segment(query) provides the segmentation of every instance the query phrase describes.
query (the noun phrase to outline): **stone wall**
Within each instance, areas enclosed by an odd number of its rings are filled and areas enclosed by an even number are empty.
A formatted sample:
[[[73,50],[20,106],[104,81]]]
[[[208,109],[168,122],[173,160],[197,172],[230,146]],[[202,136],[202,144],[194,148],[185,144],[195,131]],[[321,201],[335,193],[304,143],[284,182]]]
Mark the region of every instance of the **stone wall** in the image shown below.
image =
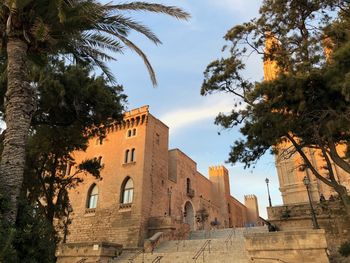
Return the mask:
[[[245,246],[249,256],[250,262],[269,263],[275,262],[296,263],[330,263],[326,254],[327,244],[324,230],[319,229],[317,230],[308,230],[290,231],[246,234],[245,239]]]
[[[339,200],[334,201],[327,201],[320,203],[313,203],[315,210],[318,223],[320,227],[325,230],[329,251],[332,257],[337,257],[339,256],[337,251],[340,245],[344,242],[350,240],[350,220],[346,215]],[[303,204],[271,207],[267,207],[268,215],[268,220],[275,225],[281,230],[300,229],[310,229],[313,227],[311,217],[311,211],[310,206],[307,202]]]
[[[96,158],[101,159],[103,167],[101,172],[102,180],[86,175],[82,175],[83,182],[77,187],[69,191],[70,201],[73,211],[70,215],[71,223],[68,230],[67,243],[108,242],[122,244],[124,248],[142,247],[144,241],[156,232],[165,232],[171,238],[182,235],[185,229],[208,229],[212,227],[211,222],[220,222],[219,228],[237,226],[244,226],[247,221],[247,209],[243,204],[231,196],[230,191],[228,172],[224,166],[209,167],[209,179],[198,172],[196,162],[178,149],[168,151],[169,129],[165,124],[150,114],[147,106],[126,113],[122,123],[116,123],[107,129],[106,137],[102,141],[98,138],[91,138],[86,151],[73,152],[77,164],[87,159]],[[133,192],[132,203],[122,204],[123,186],[130,177],[133,182]],[[97,208],[88,208],[89,191],[96,185],[98,189]],[[204,222],[197,222],[196,214],[203,209],[207,210],[208,216]],[[135,153],[133,161],[125,161],[127,150]],[[73,166],[71,173],[76,172]]]
[[[83,261],[88,260],[92,262],[106,263],[110,262],[110,259],[117,258],[121,254],[122,250],[122,246],[117,244],[108,243],[102,242],[90,242],[88,243],[81,243],[63,244],[59,246],[56,252],[57,259],[57,263],[69,263]]]
[[[74,212],[70,215],[72,222],[69,228],[69,234],[66,241],[70,243],[93,242],[109,242],[121,244],[125,247],[136,247],[141,245],[146,227],[146,223],[144,223],[144,216],[141,209],[144,198],[143,184],[144,180],[143,176],[144,164],[148,160],[144,158],[146,132],[148,123],[148,107],[144,107],[127,113],[123,124],[116,124],[108,129],[106,138],[100,144],[98,138],[94,138],[90,140],[87,150],[73,153],[77,164],[84,160],[101,157],[103,168],[101,172],[102,179],[96,179],[89,175],[82,175],[83,182],[76,188],[69,191],[70,202]],[[134,190],[132,203],[126,206],[121,206],[121,192],[122,186],[125,181],[129,177],[133,180]],[[89,190],[93,185],[97,185],[98,189],[98,194],[97,207],[93,209],[87,208]],[[125,162],[125,154],[127,149],[135,149],[135,157],[133,161]],[[135,136],[128,136],[129,130],[136,130]],[[70,172],[75,173],[74,168]]]

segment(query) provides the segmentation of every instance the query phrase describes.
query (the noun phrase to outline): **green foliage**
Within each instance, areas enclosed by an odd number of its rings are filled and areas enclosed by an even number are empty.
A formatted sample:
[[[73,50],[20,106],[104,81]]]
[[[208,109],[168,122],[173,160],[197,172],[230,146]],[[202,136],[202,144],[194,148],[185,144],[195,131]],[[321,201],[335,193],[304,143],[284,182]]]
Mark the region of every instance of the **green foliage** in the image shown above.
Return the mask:
[[[55,249],[58,237],[53,225],[54,218],[65,219],[68,214],[69,199],[67,191],[83,181],[85,176],[90,175],[100,179],[100,170],[103,168],[96,159],[85,160],[81,163],[76,163],[71,153],[80,150],[85,150],[89,140],[98,136],[104,136],[106,128],[113,123],[122,119],[126,97],[121,86],[111,86],[106,79],[100,76],[91,76],[88,68],[81,66],[67,65],[62,61],[53,59],[51,63],[43,70],[33,72],[33,84],[37,90],[37,109],[34,114],[27,149],[27,158],[24,185],[22,191],[27,195],[20,200],[18,219],[15,226],[10,226],[4,221],[0,221],[0,262],[54,262]],[[0,198],[0,215],[7,209],[5,198]],[[72,165],[72,173],[66,177],[67,164]],[[2,141],[3,135],[0,139],[0,150]]]
[[[338,251],[341,255],[345,257],[349,257],[350,255],[350,241],[346,241],[348,242],[343,243],[340,247]]]
[[[110,53],[121,53],[125,47],[131,49],[142,58],[148,69],[151,77],[152,83],[156,85],[155,73],[146,56],[127,36],[133,31],[143,35],[155,44],[161,43],[157,36],[147,27],[128,16],[126,11],[141,11],[161,13],[180,19],[188,19],[190,15],[177,7],[141,2],[135,2],[120,4],[103,4],[96,0],[73,1],[61,0],[57,1],[47,0],[27,0],[25,1],[7,1],[1,1],[0,16],[0,31],[3,32],[1,50],[5,51],[9,36],[15,36],[25,40],[28,45],[28,57],[37,64],[44,65],[48,62],[48,55],[55,55],[59,54],[71,56],[79,62],[98,67],[107,75],[110,80],[115,80],[105,63],[109,60],[114,60]]]
[[[28,200],[22,197],[19,203],[18,219],[15,226],[11,226],[4,220],[0,219],[0,262],[13,263],[46,263],[55,262],[55,249],[57,241],[55,231],[52,226],[47,220],[45,216],[36,205],[31,204]],[[6,209],[6,198],[0,197],[0,209]]]
[[[97,159],[86,160],[81,163],[76,163],[72,155],[73,151],[85,150],[89,140],[96,136],[104,136],[106,128],[114,122],[122,120],[122,113],[126,97],[122,92],[122,86],[110,86],[104,77],[90,76],[90,72],[86,67],[70,65],[66,65],[61,61],[54,61],[43,71],[39,71],[35,76],[38,100],[37,108],[32,120],[32,131],[28,141],[26,169],[24,186],[27,190],[29,199],[37,203],[39,207],[46,215],[48,221],[52,223],[54,218],[66,217],[69,200],[67,191],[83,181],[85,175],[91,175],[100,179],[100,172],[102,168]],[[69,166],[72,166],[70,175],[65,174]]]
[[[27,199],[22,199],[19,206],[19,210],[18,219],[16,223],[16,228],[17,234],[14,242],[14,246],[17,252],[18,262],[29,263],[44,263],[55,262],[55,251],[57,240],[55,231],[51,223],[47,219],[45,215],[37,205],[29,203]]]
[[[9,224],[4,218],[0,216],[0,262],[7,262],[12,263],[9,261],[7,261],[7,259],[16,258],[16,251],[13,245],[12,241],[14,240],[16,233],[15,227],[14,226]],[[0,194],[0,214],[1,214],[8,209],[8,200],[7,196],[1,193]]]
[[[342,198],[350,214],[350,206],[346,202],[344,188],[340,186],[334,176],[331,160],[350,174],[350,164],[347,157],[337,152],[337,144],[350,144],[349,132],[350,126],[349,86],[350,72],[350,42],[349,17],[350,5],[348,1],[320,0],[306,1],[284,0],[265,0],[260,9],[260,16],[244,24],[235,26],[224,36],[230,45],[224,47],[225,57],[210,63],[205,71],[201,94],[205,95],[217,92],[226,92],[233,95],[235,100],[232,111],[228,113],[221,113],[214,122],[227,130],[237,126],[244,138],[234,141],[229,158],[229,163],[243,162],[246,168],[255,163],[269,150],[286,159],[298,152],[304,160],[305,166],[311,170],[317,178],[337,191]],[[245,67],[244,60],[251,53],[260,54],[263,60],[268,63],[274,62],[278,70],[275,79],[252,83],[241,75]],[[326,164],[321,170],[317,170],[304,152],[305,148],[318,149]],[[285,141],[295,146],[287,149],[275,146],[282,145]],[[326,179],[320,173],[330,175]],[[327,54],[325,47],[333,52]]]

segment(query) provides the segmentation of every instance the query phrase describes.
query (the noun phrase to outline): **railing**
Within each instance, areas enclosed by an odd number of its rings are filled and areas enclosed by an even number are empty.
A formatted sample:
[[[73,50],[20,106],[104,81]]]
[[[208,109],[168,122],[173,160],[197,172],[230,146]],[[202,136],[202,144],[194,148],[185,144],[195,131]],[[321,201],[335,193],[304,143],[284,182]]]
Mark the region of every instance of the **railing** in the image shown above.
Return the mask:
[[[96,210],[95,208],[86,208],[85,210],[85,214],[95,214]]]
[[[252,261],[257,260],[271,260],[284,263],[289,263],[285,261],[277,258],[270,258],[256,257],[251,257],[251,259]]]
[[[151,262],[154,263],[160,263],[160,262],[163,257],[164,256],[158,256]]]
[[[194,189],[188,189],[187,194],[188,197],[193,198],[195,196],[195,192]]]
[[[132,203],[124,203],[126,204],[123,203],[121,204],[119,204],[119,209],[130,209],[132,207]]]
[[[210,248],[211,240],[206,240],[206,241],[202,246],[197,252],[192,259],[195,261],[193,262],[197,262],[197,260],[202,254],[203,258],[203,262],[205,262],[205,251],[208,246],[208,250],[209,254],[211,253]]]
[[[232,247],[232,237],[236,235],[235,230],[235,228],[233,228],[233,229],[230,233],[228,237],[227,237],[225,241],[226,247],[226,249],[228,249],[228,245],[229,241]]]
[[[140,255],[142,254],[142,263],[144,263],[144,259],[145,249],[140,249],[142,250],[137,251],[132,257],[128,259],[129,263],[133,263],[136,258]]]

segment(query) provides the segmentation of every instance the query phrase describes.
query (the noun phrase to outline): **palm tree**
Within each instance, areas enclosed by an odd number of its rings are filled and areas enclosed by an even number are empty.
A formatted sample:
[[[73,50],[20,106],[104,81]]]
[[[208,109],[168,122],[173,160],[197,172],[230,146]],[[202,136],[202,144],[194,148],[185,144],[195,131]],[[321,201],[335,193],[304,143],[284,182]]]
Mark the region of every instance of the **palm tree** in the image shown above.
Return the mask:
[[[25,148],[32,115],[35,110],[35,85],[31,84],[28,74],[29,64],[43,65],[50,55],[63,55],[75,62],[99,67],[113,82],[113,77],[106,66],[105,62],[113,59],[110,52],[121,52],[124,47],[134,50],[143,60],[149,72],[153,84],[156,85],[155,73],[145,54],[128,38],[130,31],[141,33],[156,44],[161,43],[155,34],[148,28],[125,15],[123,11],[143,11],[161,13],[172,16],[178,19],[189,19],[189,14],[176,7],[140,2],[133,2],[122,4],[102,4],[94,0],[0,0],[0,32],[2,32],[1,52],[0,57],[6,57],[7,69],[5,73],[7,84],[7,88],[5,96],[5,116],[6,128],[0,165],[0,182],[1,192],[9,196],[9,209],[4,214],[6,220],[11,223],[15,223],[17,212],[17,201],[22,183],[25,161]]]

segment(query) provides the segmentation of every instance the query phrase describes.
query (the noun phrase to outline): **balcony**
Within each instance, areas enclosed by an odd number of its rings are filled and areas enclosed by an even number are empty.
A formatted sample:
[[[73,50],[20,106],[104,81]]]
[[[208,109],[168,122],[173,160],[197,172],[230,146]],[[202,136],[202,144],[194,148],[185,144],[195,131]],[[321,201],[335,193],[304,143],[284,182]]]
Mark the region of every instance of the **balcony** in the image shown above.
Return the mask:
[[[191,198],[193,198],[195,196],[195,192],[194,189],[188,189],[187,192],[187,196]]]
[[[86,208],[85,211],[85,215],[94,215],[96,211],[96,208]]]
[[[124,203],[126,204],[122,203],[119,205],[119,210],[130,210],[132,206],[132,203]]]

